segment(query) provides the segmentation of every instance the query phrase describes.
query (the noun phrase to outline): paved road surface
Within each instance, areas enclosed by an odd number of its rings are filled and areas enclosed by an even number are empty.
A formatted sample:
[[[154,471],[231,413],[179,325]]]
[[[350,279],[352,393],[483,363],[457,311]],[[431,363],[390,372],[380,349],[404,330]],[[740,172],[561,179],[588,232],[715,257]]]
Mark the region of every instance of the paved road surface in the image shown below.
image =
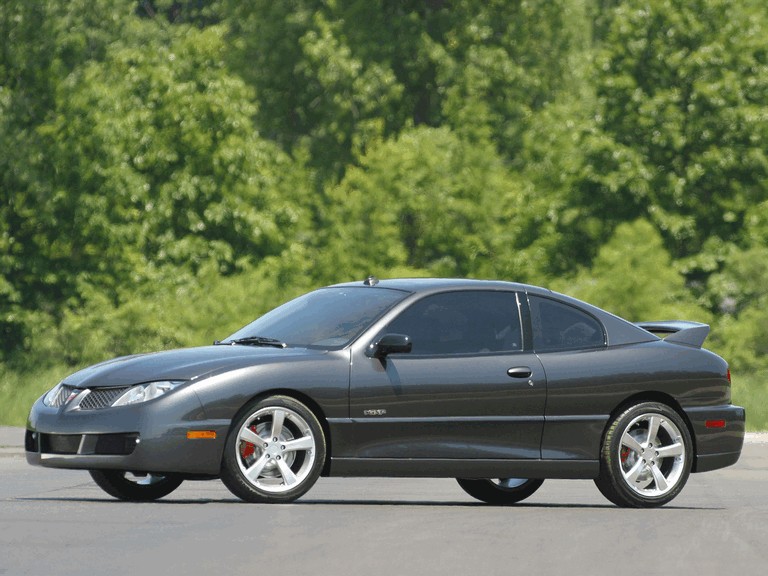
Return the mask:
[[[297,504],[265,506],[239,503],[218,481],[186,483],[172,495],[154,504],[119,503],[98,490],[85,472],[41,469],[27,465],[18,446],[22,431],[0,427],[0,575],[112,575],[163,574],[185,576],[202,574],[339,575],[604,575],[768,575],[768,436],[752,437],[736,467],[692,476],[682,494],[668,506],[655,510],[623,510],[608,504],[590,481],[549,481],[531,498],[517,507],[499,508],[479,504],[464,494],[452,480],[392,479],[323,479]]]

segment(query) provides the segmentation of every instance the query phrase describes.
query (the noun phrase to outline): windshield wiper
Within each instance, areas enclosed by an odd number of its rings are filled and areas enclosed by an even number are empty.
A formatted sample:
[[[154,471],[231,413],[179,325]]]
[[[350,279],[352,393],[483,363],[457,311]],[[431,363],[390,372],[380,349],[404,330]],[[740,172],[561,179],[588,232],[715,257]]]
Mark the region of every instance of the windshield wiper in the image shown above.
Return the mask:
[[[234,345],[270,346],[278,348],[286,348],[287,344],[277,339],[258,336],[251,336],[224,342],[217,342],[217,344]]]

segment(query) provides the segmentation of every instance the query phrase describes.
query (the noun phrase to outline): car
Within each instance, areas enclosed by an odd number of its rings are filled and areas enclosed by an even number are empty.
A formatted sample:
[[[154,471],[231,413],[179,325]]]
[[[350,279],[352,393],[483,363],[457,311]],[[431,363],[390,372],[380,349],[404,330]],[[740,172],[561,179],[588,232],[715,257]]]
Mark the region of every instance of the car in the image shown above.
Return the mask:
[[[152,501],[173,492],[185,479],[221,479],[233,494],[246,502],[288,503],[304,495],[320,476],[451,477],[471,496],[490,505],[514,504],[532,495],[546,479],[593,479],[600,492],[618,507],[658,507],[678,496],[690,475],[736,464],[745,438],[745,409],[731,404],[730,372],[726,361],[702,347],[710,326],[688,321],[632,323],[584,302],[540,287],[503,281],[460,279],[369,279],[320,288],[283,304],[214,345],[130,356],[106,361],[68,376],[32,405],[24,442],[28,463],[52,468],[85,469],[106,493],[121,500]]]

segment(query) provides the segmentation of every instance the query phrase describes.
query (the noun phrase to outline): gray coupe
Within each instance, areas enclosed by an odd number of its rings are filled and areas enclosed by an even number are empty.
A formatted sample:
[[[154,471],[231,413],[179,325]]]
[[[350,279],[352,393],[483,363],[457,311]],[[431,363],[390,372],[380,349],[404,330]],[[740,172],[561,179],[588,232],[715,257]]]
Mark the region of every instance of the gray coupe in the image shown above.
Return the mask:
[[[730,372],[724,359],[702,348],[710,327],[693,322],[673,321],[634,324],[584,302],[535,286],[497,281],[434,279],[370,279],[322,288],[285,303],[215,345],[116,358],[69,375],[33,405],[27,424],[26,449],[28,463],[55,468],[86,469],[105,492],[123,500],[153,500],[171,493],[183,480],[220,478],[235,495],[248,502],[291,502],[306,493],[320,476],[378,476],[455,477],[466,493],[489,504],[512,504],[532,495],[548,477],[593,479],[601,492],[619,507],[655,507],[669,502],[682,490],[691,472],[705,472],[734,464],[740,456],[745,431],[745,410],[731,404]]]

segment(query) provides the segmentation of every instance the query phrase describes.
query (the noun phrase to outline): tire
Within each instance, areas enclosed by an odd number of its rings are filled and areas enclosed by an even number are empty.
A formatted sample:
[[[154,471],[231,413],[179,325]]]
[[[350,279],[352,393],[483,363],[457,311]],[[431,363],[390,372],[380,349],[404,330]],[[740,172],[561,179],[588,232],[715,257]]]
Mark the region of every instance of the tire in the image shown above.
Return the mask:
[[[488,504],[501,505],[508,505],[517,503],[527,498],[537,491],[543,483],[544,479],[526,479],[509,478],[505,479],[457,479],[458,483],[465,492],[471,496]]]
[[[323,430],[316,416],[303,404],[292,398],[284,396],[273,396],[249,404],[233,422],[225,447],[221,473],[222,481],[233,494],[245,501],[256,503],[283,503],[292,502],[304,494],[314,485],[324,466],[326,446]]]
[[[154,501],[171,493],[182,483],[183,479],[179,477],[169,475],[145,474],[135,474],[125,471],[103,470],[89,470],[90,475],[97,485],[108,494],[118,499],[128,501]]]
[[[679,414],[667,405],[655,402],[647,402],[635,405],[624,411],[612,421],[607,430],[601,448],[599,477],[594,480],[599,490],[609,500],[620,507],[647,508],[662,506],[676,497],[684,487],[690,473],[693,458],[691,437],[688,428]]]

